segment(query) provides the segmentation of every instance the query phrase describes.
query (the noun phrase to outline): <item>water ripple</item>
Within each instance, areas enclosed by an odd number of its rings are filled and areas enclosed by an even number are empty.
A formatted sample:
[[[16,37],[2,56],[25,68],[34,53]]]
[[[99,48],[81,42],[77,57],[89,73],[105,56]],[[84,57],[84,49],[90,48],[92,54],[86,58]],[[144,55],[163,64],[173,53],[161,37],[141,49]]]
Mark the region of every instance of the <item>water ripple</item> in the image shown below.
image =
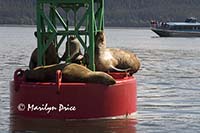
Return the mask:
[[[9,126],[13,127],[17,127],[20,122],[26,127],[25,129],[17,130],[17,132],[60,132],[89,132],[134,133],[149,133],[172,132],[183,133],[199,132],[200,128],[199,124],[200,122],[200,92],[199,94],[200,86],[200,38],[161,38],[157,37],[152,38],[153,34],[150,30],[126,29],[106,29],[107,35],[107,42],[109,47],[116,47],[130,50],[138,55],[141,61],[141,69],[135,75],[137,79],[138,87],[138,104],[137,102],[138,114],[137,118],[138,122],[135,128],[135,122],[129,120],[109,121],[98,121],[87,122],[83,121],[75,123],[71,122],[50,121],[50,120],[41,121],[14,119],[9,114],[9,82],[13,77],[14,71],[18,68],[26,69],[28,65],[30,54],[36,46],[36,41],[33,35],[35,28],[24,28],[20,27],[4,28],[0,27],[0,37],[1,41],[0,58],[0,131],[12,131]],[[9,116],[13,120],[9,121]]]

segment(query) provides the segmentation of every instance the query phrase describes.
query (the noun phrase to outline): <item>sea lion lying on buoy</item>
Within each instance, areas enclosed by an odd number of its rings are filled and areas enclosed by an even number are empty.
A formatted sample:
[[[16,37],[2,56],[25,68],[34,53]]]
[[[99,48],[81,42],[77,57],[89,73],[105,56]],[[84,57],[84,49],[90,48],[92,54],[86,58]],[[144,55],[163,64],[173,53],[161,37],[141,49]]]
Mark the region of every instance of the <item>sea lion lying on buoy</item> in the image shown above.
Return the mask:
[[[58,57],[56,48],[53,42],[52,42],[47,49],[45,53],[45,63],[46,65],[50,65],[58,63]],[[37,67],[38,62],[37,58],[38,52],[38,48],[35,48],[31,55],[31,57],[29,63],[29,68],[32,69],[36,67]],[[37,37],[37,35],[35,31],[34,35]]]
[[[111,76],[106,73],[102,72],[94,72],[85,67],[81,65],[75,64],[69,64],[71,65],[67,65],[62,71],[63,81],[66,82],[80,82],[93,83],[97,83],[107,85],[112,85],[116,83],[115,79]]]
[[[35,69],[31,70],[26,70],[25,73],[25,78],[27,81],[36,82],[55,82],[56,80],[56,72],[57,70],[61,70],[62,72],[62,82],[76,82],[91,83],[95,83],[107,85],[112,85],[116,83],[115,79],[111,76],[106,73],[102,72],[94,72],[83,66],[75,63],[69,64],[63,63],[65,64],[55,64],[53,65],[36,67]]]
[[[70,52],[69,55],[70,55],[70,59],[69,59],[71,63],[74,63],[81,64],[82,59],[83,61],[83,56],[81,52],[80,45],[81,45],[77,38],[73,36],[70,36],[68,42],[67,40],[65,51],[63,55],[60,59],[60,61],[66,61],[66,60],[68,53],[69,52]],[[69,50],[67,49],[69,48]],[[69,47],[68,46],[69,44]]]
[[[40,66],[35,68],[31,70],[26,70],[25,73],[25,78],[27,81],[36,82],[54,82],[56,78],[56,72],[57,70],[61,70],[66,66],[65,62],[64,64],[56,64],[44,66]]]
[[[140,66],[140,62],[136,55],[134,53],[116,48],[106,48],[106,41],[104,32],[98,32],[96,36],[95,37],[95,60],[96,70],[101,71],[107,72],[108,71],[129,71],[129,72],[131,75],[139,70]]]

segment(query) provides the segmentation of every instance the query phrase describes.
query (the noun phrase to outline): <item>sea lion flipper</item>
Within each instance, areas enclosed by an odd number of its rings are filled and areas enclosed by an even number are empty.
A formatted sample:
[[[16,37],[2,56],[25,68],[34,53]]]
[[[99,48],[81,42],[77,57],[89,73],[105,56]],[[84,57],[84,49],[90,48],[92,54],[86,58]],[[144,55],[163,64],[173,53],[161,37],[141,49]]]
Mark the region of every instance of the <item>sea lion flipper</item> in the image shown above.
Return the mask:
[[[115,67],[111,65],[112,66],[110,66],[112,70],[120,72],[126,72],[132,69],[130,68],[124,69],[120,69]]]

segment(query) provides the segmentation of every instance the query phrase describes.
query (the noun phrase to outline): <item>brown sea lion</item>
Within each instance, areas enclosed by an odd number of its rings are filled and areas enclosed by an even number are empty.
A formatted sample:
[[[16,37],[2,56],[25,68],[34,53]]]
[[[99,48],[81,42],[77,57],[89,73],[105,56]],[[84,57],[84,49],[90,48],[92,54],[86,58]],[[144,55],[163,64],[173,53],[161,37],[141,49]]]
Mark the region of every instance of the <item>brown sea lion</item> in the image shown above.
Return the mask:
[[[83,60],[83,55],[82,55],[80,47],[81,45],[77,38],[73,36],[70,36],[69,40],[67,41],[65,51],[63,55],[60,59],[60,61],[66,61],[67,55],[68,57],[68,52],[70,52],[70,59],[68,59],[72,62],[70,63],[74,63],[81,64],[82,58]],[[69,50],[67,49],[69,48]],[[69,47],[68,46],[69,44]]]
[[[50,65],[58,63],[58,58],[55,46],[52,44],[51,43],[49,47],[48,47],[46,52],[45,53],[45,63],[46,65]],[[37,67],[38,59],[37,61],[38,48],[37,48],[32,52],[31,57],[29,63],[29,68],[32,69],[36,67]]]
[[[95,60],[96,70],[101,71],[107,72],[108,71],[129,71],[129,72],[131,75],[139,70],[140,66],[140,62],[136,55],[134,53],[127,51],[115,48],[106,48],[106,41],[104,32],[98,32],[96,36],[95,37]]]
[[[58,57],[56,48],[53,42],[52,42],[47,49],[45,53],[45,65],[50,65],[54,64],[59,63],[58,61]],[[38,62],[37,58],[38,52],[38,48],[37,48],[32,52],[31,57],[29,63],[29,68],[32,69],[36,67],[37,67]],[[36,38],[37,36],[36,31],[34,34]]]
[[[57,70],[61,70],[68,64],[63,63],[65,64],[56,64],[44,66],[40,66],[35,68],[31,70],[26,70],[25,73],[25,78],[27,81],[38,82],[54,82],[56,78],[56,72]]]
[[[72,82],[80,82],[93,83],[97,83],[107,85],[112,85],[116,83],[115,78],[114,80],[112,76],[111,76],[106,73],[102,72],[94,72],[81,65],[75,64],[69,64],[71,65],[67,65],[62,71],[63,77],[63,81]]]
[[[112,85],[116,83],[115,79],[111,76],[106,73],[102,72],[94,72],[83,66],[75,63],[69,64],[63,63],[65,64],[57,64],[46,66],[36,67],[35,69],[31,70],[26,70],[25,73],[25,78],[27,81],[36,82],[55,82],[56,80],[56,72],[57,70],[61,70],[62,72],[62,82],[76,82],[91,83],[95,83],[107,85]]]

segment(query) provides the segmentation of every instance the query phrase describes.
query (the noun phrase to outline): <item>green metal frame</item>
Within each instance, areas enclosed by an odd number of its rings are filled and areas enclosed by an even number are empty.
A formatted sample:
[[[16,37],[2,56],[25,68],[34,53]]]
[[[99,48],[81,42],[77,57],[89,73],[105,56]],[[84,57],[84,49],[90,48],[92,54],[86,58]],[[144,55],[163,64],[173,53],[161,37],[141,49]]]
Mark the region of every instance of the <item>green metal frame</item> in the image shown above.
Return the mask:
[[[95,71],[95,54],[94,56],[95,50],[95,43],[94,38],[95,34],[99,31],[102,31],[104,28],[104,0],[37,0],[37,32],[38,62],[38,66],[45,65],[45,52],[51,43],[52,42],[54,42],[56,48],[58,49],[66,38],[70,35],[74,35],[77,37],[85,51],[89,56],[89,69]],[[81,8],[85,9],[85,12],[81,17],[77,18],[76,14],[79,10]],[[74,11],[74,20],[69,20],[67,17],[70,10]],[[58,8],[62,8],[66,15],[64,16],[63,16],[59,13]],[[71,30],[69,27],[69,22],[75,21],[73,26],[75,28]],[[65,30],[60,30],[56,27],[61,26]],[[48,16],[45,11],[45,9],[49,11]],[[85,36],[85,40],[82,39],[82,36]],[[45,40],[45,36],[48,36],[47,40]],[[58,40],[58,36],[62,37]],[[80,28],[85,26],[85,29]]]

